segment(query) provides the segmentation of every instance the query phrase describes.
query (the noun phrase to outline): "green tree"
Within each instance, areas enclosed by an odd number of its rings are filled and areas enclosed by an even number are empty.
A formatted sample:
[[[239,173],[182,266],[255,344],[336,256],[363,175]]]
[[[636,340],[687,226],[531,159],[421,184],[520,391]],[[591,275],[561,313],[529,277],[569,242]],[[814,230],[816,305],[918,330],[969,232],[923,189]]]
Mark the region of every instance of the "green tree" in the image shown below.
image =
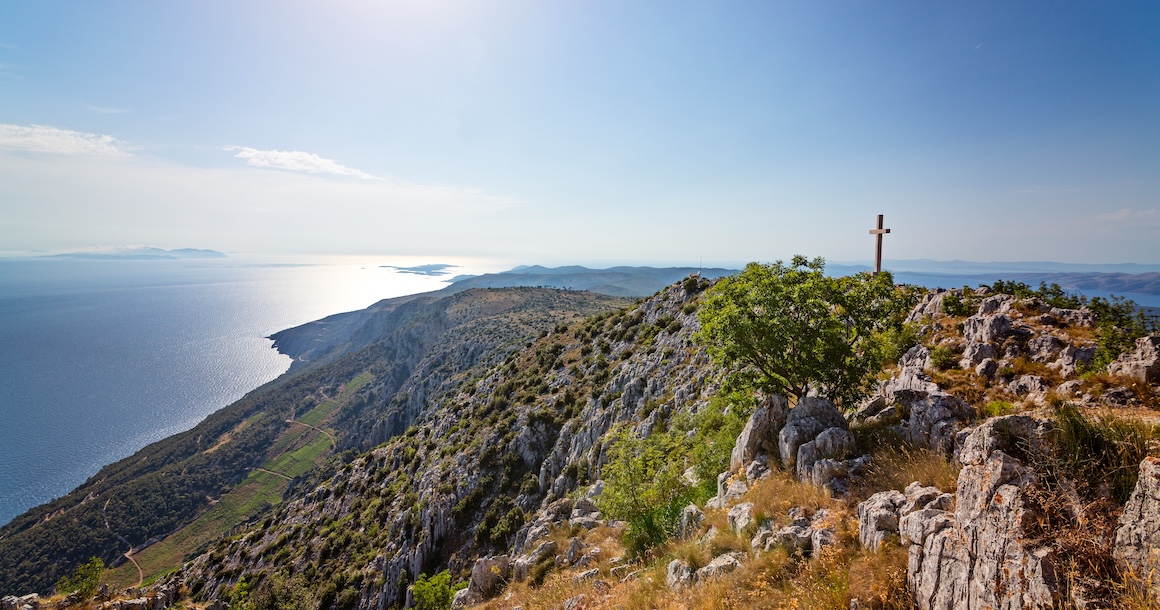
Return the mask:
[[[740,274],[719,281],[707,294],[699,312],[701,327],[699,336],[717,362],[732,369],[731,383],[755,387],[769,393],[801,397],[812,391],[843,405],[852,405],[865,394],[868,379],[881,368],[880,332],[901,326],[904,314],[914,302],[911,291],[895,288],[890,273],[862,273],[845,277],[827,277],[824,272],[824,259],[795,256],[789,265],[749,263]]]
[[[450,572],[445,570],[429,578],[422,573],[412,586],[412,592],[416,610],[447,610],[451,607],[452,597],[452,590],[450,584]]]
[[[70,576],[62,577],[55,585],[56,593],[67,595],[77,593],[83,598],[87,599],[92,597],[98,586],[105,567],[103,562],[100,558],[94,557],[87,562],[77,567]]]

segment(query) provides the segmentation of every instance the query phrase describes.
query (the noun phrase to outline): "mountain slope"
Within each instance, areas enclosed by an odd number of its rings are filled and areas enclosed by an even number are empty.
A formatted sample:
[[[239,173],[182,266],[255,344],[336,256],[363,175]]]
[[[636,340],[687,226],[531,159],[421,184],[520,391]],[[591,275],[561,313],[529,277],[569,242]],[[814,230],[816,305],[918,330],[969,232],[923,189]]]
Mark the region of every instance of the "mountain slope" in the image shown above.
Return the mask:
[[[542,289],[472,290],[448,296],[409,300],[366,321],[356,344],[344,347],[327,363],[281,377],[214,414],[193,429],[148,446],[133,456],[106,467],[68,495],[27,512],[0,529],[0,592],[46,591],[60,577],[93,555],[111,564],[123,563],[122,553],[147,554],[158,570],[174,569],[186,553],[262,512],[292,490],[295,482],[316,470],[342,465],[333,455],[343,442],[358,446],[367,432],[345,441],[350,432],[362,428],[361,410],[393,412],[391,405],[400,405],[393,420],[402,429],[428,405],[411,389],[406,401],[392,402],[400,388],[426,388],[431,397],[480,366],[490,364],[556,324],[622,305],[622,300],[595,294]],[[450,349],[454,342],[439,343],[446,334],[474,346],[466,351]],[[175,549],[155,542],[175,536],[185,541]],[[201,529],[176,536],[185,528],[198,523]],[[410,379],[420,365],[421,380]]]

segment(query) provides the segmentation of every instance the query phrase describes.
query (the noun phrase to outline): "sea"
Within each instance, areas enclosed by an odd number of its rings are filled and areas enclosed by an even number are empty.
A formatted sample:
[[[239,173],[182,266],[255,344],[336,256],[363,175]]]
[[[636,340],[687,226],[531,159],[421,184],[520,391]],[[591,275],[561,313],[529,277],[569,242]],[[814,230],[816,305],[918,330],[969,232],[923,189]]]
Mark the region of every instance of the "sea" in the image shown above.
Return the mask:
[[[439,289],[454,275],[500,271],[505,264],[486,260],[352,257],[283,260],[277,257],[230,258],[207,260],[86,260],[0,259],[0,525],[33,507],[69,492],[105,466],[167,436],[190,429],[210,414],[288,370],[290,359],[273,349],[270,334],[336,313],[364,308],[381,299]]]

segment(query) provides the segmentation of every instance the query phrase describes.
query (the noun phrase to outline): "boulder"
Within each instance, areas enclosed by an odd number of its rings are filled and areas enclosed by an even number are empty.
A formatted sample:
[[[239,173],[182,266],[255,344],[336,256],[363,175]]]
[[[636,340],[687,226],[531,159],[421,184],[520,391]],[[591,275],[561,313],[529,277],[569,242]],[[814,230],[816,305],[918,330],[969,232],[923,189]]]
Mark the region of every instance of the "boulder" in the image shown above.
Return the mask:
[[[855,449],[855,440],[852,434],[843,427],[832,427],[824,430],[812,440],[799,446],[796,457],[795,474],[800,481],[807,481],[811,479],[814,464],[820,460],[842,460]]]
[[[790,525],[779,529],[767,543],[766,550],[769,550],[775,546],[779,545],[785,548],[791,553],[805,553],[809,551],[812,540],[813,531],[808,526],[796,525]]]
[[[779,432],[787,421],[788,403],[784,396],[774,396],[765,399],[756,407],[736,441],[731,455],[730,472],[737,472],[760,454],[775,454],[778,448],[777,441]]]
[[[695,574],[696,580],[701,581],[708,579],[715,578],[733,571],[741,567],[741,563],[734,554],[724,554],[715,558],[707,565],[697,570]]]
[[[1042,394],[1050,389],[1050,385],[1042,377],[1034,375],[1021,375],[1010,382],[1006,387],[1007,391],[1014,395],[1023,397],[1034,394]]]
[[[995,360],[991,358],[986,358],[975,367],[976,374],[986,379],[992,379],[999,370],[999,363]]]
[[[1012,322],[1010,318],[1002,314],[978,315],[968,317],[964,323],[963,337],[969,342],[982,343],[992,343],[1000,340],[1009,334],[1012,328]]]
[[[1092,345],[1077,346],[1073,345],[1068,345],[1060,352],[1056,361],[1048,364],[1048,368],[1059,371],[1062,376],[1069,377],[1076,374],[1080,366],[1086,366],[1090,365],[1094,357],[1096,351],[1096,347]]]
[[[688,538],[698,530],[705,517],[704,513],[694,504],[689,504],[682,510],[680,524],[680,536],[683,538]]]
[[[748,526],[754,522],[753,505],[750,501],[733,506],[727,513],[727,521],[730,529],[736,533],[742,533]]]
[[[919,482],[915,481],[906,487],[904,491],[906,501],[899,510],[900,516],[905,516],[917,510],[925,508],[932,502],[943,495],[939,489],[932,486],[922,486]]]
[[[931,354],[928,348],[920,344],[912,347],[900,358],[898,364],[900,369],[906,370],[921,371],[932,366]]]
[[[689,565],[678,559],[674,559],[668,565],[666,569],[666,586],[671,590],[678,592],[692,585],[694,575],[692,570]]]
[[[1058,323],[1063,323],[1071,326],[1084,327],[1090,327],[1094,325],[1094,314],[1089,310],[1085,308],[1077,309],[1051,308],[1048,313]]]
[[[863,547],[876,551],[889,536],[899,533],[899,510],[906,502],[906,495],[894,490],[876,493],[858,505],[856,511],[859,523],[859,539]]]
[[[977,315],[984,316],[1008,311],[1016,299],[1013,295],[1005,294],[996,294],[981,301],[978,310]]]
[[[994,359],[997,355],[997,351],[994,345],[989,343],[968,342],[964,349],[962,357],[959,363],[959,367],[965,369],[974,367],[987,359]]]
[[[1108,372],[1114,375],[1122,375],[1142,382],[1154,384],[1160,383],[1160,335],[1151,335],[1138,339],[1134,350],[1123,354],[1109,365]]]
[[[564,557],[567,564],[572,565],[576,563],[583,555],[586,545],[577,536],[570,539],[568,548],[565,552]]]
[[[769,456],[764,454],[759,455],[745,467],[745,480],[751,485],[758,481],[767,478],[771,471],[769,464]]]
[[[584,517],[589,517],[598,519],[600,516],[600,512],[594,501],[587,497],[582,497],[574,503],[573,507],[570,513],[570,519],[576,519]]]
[[[1068,344],[1061,339],[1049,334],[1040,334],[1027,341],[1028,357],[1034,361],[1046,364],[1055,361]]]
[[[516,581],[524,581],[529,575],[532,567],[550,558],[554,557],[558,549],[557,542],[550,540],[541,543],[531,552],[516,559],[513,564],[513,576]]]
[[[1055,608],[1062,602],[1062,584],[1056,570],[1056,558],[1050,546],[1039,546],[1023,527],[1038,522],[1035,504],[1025,497],[1039,481],[1033,470],[1014,457],[1029,449],[1034,452],[1047,446],[1051,423],[1020,415],[992,418],[974,429],[964,441],[958,458],[963,465],[958,480],[957,505],[954,514],[932,508],[915,511],[904,518],[900,525],[904,542],[910,544],[907,579],[919,610],[983,609],[1006,610]]]
[[[572,578],[572,582],[577,584],[593,580],[599,577],[600,571],[597,567],[574,574]]]
[[[833,546],[837,544],[837,536],[833,529],[828,528],[812,529],[810,544],[811,552],[815,557],[827,547]]]
[[[957,433],[974,415],[974,410],[962,399],[940,391],[909,402],[909,439],[916,445],[949,455],[953,452]]]
[[[1160,602],[1160,580],[1155,577],[1160,567],[1160,458],[1148,457],[1140,464],[1138,481],[1122,514],[1115,535],[1113,555],[1130,572],[1146,582],[1154,599]]]
[[[468,590],[479,595],[481,599],[487,599],[497,594],[511,577],[512,567],[508,556],[504,555],[486,557],[478,559],[472,569],[469,581]]]
[[[588,595],[582,594],[566,599],[562,607],[562,610],[582,610]]]
[[[844,429],[848,426],[845,418],[833,403],[827,400],[813,397],[802,397],[794,408],[790,409],[786,419],[786,423],[779,433],[778,444],[782,465],[786,470],[795,471],[797,453],[800,446],[814,439],[824,430],[836,427]]]

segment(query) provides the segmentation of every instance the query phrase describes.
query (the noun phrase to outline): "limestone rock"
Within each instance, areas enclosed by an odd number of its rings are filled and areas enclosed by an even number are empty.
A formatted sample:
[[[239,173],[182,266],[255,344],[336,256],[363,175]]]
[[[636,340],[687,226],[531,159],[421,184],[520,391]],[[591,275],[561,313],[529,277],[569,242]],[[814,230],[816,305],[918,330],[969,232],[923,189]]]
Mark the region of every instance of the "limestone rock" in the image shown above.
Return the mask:
[[[702,581],[706,579],[715,578],[727,573],[731,572],[741,567],[741,563],[735,555],[731,554],[724,554],[715,558],[707,565],[697,570],[695,576],[698,581]]]
[[[1086,308],[1076,309],[1051,308],[1047,313],[1059,323],[1064,323],[1068,325],[1080,327],[1090,327],[1094,325],[1094,314]]]
[[[1125,506],[1116,531],[1113,554],[1117,560],[1150,585],[1153,598],[1160,602],[1160,579],[1156,578],[1160,564],[1160,458],[1148,457],[1140,464],[1138,481],[1128,502]]]
[[[1034,361],[1046,364],[1057,359],[1059,354],[1069,345],[1059,338],[1049,334],[1040,334],[1029,340],[1027,344],[1028,352],[1028,357]]]
[[[778,446],[783,467],[794,472],[798,449],[801,445],[813,440],[818,434],[827,429],[836,427],[846,429],[847,423],[841,412],[828,400],[811,397],[802,397],[794,408],[790,409],[786,419],[786,423],[778,435]]]
[[[513,563],[513,576],[516,581],[523,581],[529,576],[531,568],[543,561],[549,558],[554,557],[557,552],[558,547],[555,541],[549,540],[541,543],[530,553],[517,558]]]
[[[915,481],[905,488],[904,493],[906,500],[905,504],[899,509],[900,516],[904,516],[916,511],[924,508],[942,495],[940,490],[932,486],[922,486],[919,482]]]
[[[731,455],[730,471],[737,472],[760,454],[774,454],[777,450],[777,441],[778,433],[787,422],[788,402],[784,396],[773,396],[762,401],[756,408],[738,437]]]
[[[745,530],[748,526],[754,522],[753,507],[755,506],[750,502],[745,502],[732,507],[727,514],[727,521],[730,529],[736,533],[740,533]]]
[[[596,579],[600,575],[600,571],[597,567],[592,569],[586,570],[575,574],[572,578],[572,583],[581,583]]]
[[[680,537],[687,538],[697,531],[700,525],[705,519],[704,513],[694,504],[689,504],[682,510],[680,524]]]
[[[953,451],[956,436],[961,427],[973,417],[974,411],[966,402],[959,398],[943,392],[936,392],[919,399],[910,401],[909,435],[911,441],[919,446],[950,455]]]
[[[765,454],[759,455],[745,467],[745,480],[751,485],[758,481],[767,478],[771,471],[769,464],[769,456]]]
[[[932,366],[931,354],[928,348],[920,344],[912,347],[901,357],[898,363],[900,369],[906,370],[921,371]]]
[[[959,367],[965,369],[974,367],[987,359],[994,359],[997,355],[997,351],[994,345],[988,343],[968,342],[963,352],[962,357],[959,363]]]
[[[964,324],[963,336],[968,342],[985,343],[990,343],[1000,340],[1009,334],[1012,329],[1012,322],[1010,318],[1002,314],[977,315],[967,318]]]
[[[833,546],[837,544],[837,536],[833,529],[828,528],[812,529],[810,544],[811,550],[815,558],[827,547]]]
[[[1016,299],[1013,295],[1005,294],[997,294],[985,299],[980,303],[977,315],[983,316],[993,314],[1007,312]]]
[[[671,590],[678,592],[690,586],[693,582],[693,571],[686,563],[678,559],[674,559],[668,565],[666,569],[666,586]]]
[[[508,556],[504,555],[480,558],[476,561],[470,576],[468,590],[479,595],[481,599],[487,599],[498,593],[510,578],[512,570]]]
[[[585,594],[580,594],[566,600],[563,605],[563,610],[582,610],[587,597]]]
[[[975,367],[976,374],[984,378],[989,379],[993,378],[999,369],[999,363],[995,360],[991,358],[986,358]]]
[[[1094,357],[1096,351],[1096,347],[1092,345],[1074,346],[1076,345],[1069,345],[1061,350],[1056,361],[1048,364],[1048,368],[1059,371],[1062,376],[1067,377],[1075,375],[1080,366],[1085,366],[1090,365]]]
[[[812,540],[813,532],[808,526],[796,525],[789,525],[777,531],[767,545],[767,551],[773,545],[780,545],[786,548],[790,553],[804,553],[809,551]]]
[[[964,441],[959,458],[963,465],[958,481],[957,506],[954,514],[931,508],[917,511],[903,518],[901,525],[904,542],[910,543],[907,580],[920,610],[984,609],[1005,610],[1054,608],[1061,602],[1062,586],[1055,570],[1056,560],[1050,548],[1030,546],[1023,526],[1036,521],[1033,505],[1025,500],[1026,491],[1038,483],[1035,473],[1006,451],[1019,454],[1022,448],[1044,448],[1051,423],[1019,415],[989,419],[973,430]]]
[[[1151,335],[1137,340],[1136,346],[1133,351],[1123,354],[1109,365],[1108,372],[1114,375],[1122,375],[1140,381],[1148,383],[1160,383],[1160,335]]]
[[[1007,391],[1018,396],[1025,396],[1043,393],[1050,389],[1050,386],[1042,377],[1034,375],[1023,375],[1016,378],[1007,385]]]
[[[589,517],[599,519],[600,512],[595,503],[589,497],[583,497],[575,502],[570,514],[570,519],[576,519],[584,517]]]
[[[859,523],[859,539],[863,547],[873,550],[877,550],[887,537],[898,533],[899,521],[898,511],[907,502],[906,495],[894,490],[876,493],[858,505],[856,510]]]
[[[803,444],[798,449],[796,459],[796,475],[799,480],[806,481],[811,480],[814,464],[820,460],[829,459],[842,460],[855,448],[855,440],[852,434],[843,427],[832,427],[824,430],[813,440]]]

